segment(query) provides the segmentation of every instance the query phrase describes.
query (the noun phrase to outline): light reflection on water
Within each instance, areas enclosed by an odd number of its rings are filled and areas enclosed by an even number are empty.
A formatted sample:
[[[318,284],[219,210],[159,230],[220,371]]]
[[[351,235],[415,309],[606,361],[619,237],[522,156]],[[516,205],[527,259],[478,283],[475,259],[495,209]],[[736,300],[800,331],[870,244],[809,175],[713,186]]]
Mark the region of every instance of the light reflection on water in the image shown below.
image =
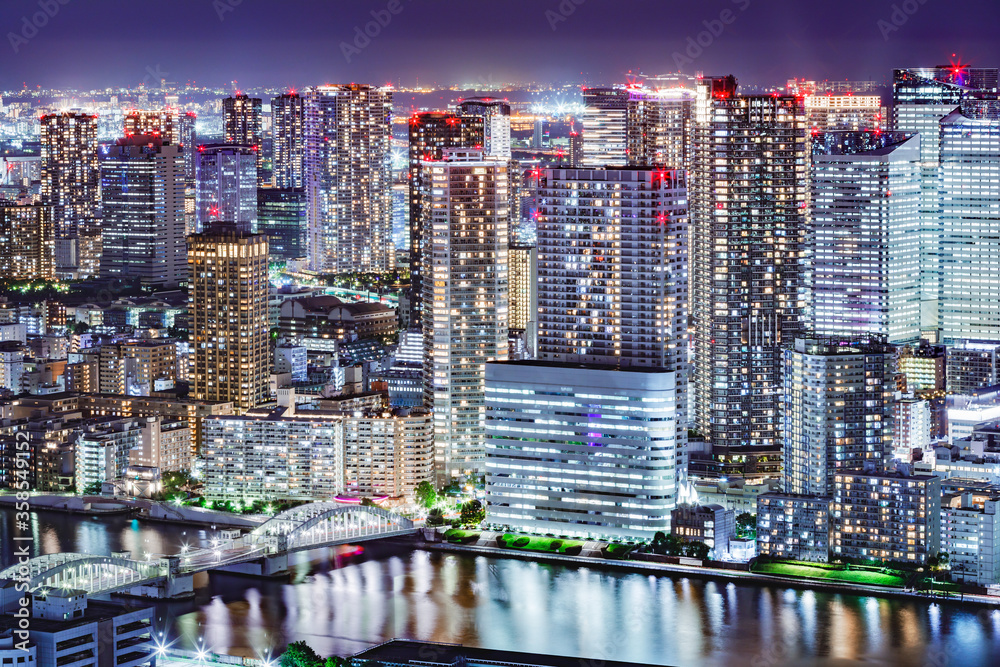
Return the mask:
[[[925,665],[929,667],[968,667],[996,664],[1000,649],[1000,611],[767,587],[543,565],[537,563],[415,551],[370,543],[362,556],[341,557],[333,550],[321,550],[299,557],[288,580],[258,579],[217,573],[197,577],[198,597],[192,601],[156,604],[158,622],[180,646],[195,648],[200,636],[208,648],[237,655],[260,656],[302,638],[323,655],[352,653],[395,636],[517,650],[673,665],[841,665],[860,660],[870,665]],[[36,552],[79,551],[102,554],[125,549],[135,554],[178,553],[181,544],[205,545],[213,533],[189,527],[133,522],[130,518],[92,518],[45,513],[33,517]],[[10,513],[0,511],[0,534],[9,534]],[[1,545],[2,565],[11,562],[10,545]]]

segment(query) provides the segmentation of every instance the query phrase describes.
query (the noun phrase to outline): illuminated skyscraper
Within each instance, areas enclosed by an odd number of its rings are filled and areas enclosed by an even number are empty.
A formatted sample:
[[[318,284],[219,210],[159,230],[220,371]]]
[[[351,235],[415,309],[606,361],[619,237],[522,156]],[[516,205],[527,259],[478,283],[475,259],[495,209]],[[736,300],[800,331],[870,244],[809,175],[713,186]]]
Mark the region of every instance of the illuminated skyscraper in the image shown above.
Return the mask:
[[[523,331],[531,338],[535,338],[537,334],[538,308],[538,262],[537,247],[520,244],[510,244],[509,252],[509,329]],[[535,345],[529,345],[530,351],[535,352]]]
[[[428,221],[427,212],[422,209],[426,185],[421,166],[424,161],[440,160],[446,148],[482,148],[484,141],[484,118],[480,116],[461,116],[451,113],[430,112],[416,114],[409,120],[409,164],[410,184],[409,207],[410,267],[413,319],[410,325],[419,326],[422,305],[425,250],[425,227]]]
[[[271,256],[276,262],[306,257],[306,215],[305,192],[300,188],[294,189],[264,188],[257,191],[257,231],[268,237]]]
[[[538,245],[538,361],[666,370],[676,372],[678,470],[686,471],[687,414],[688,234],[687,179],[685,171],[630,167],[601,169],[542,169],[539,188]]]
[[[39,204],[15,204],[11,202],[0,202],[0,275],[11,281],[55,280],[54,233],[51,207]]]
[[[458,104],[458,110],[462,116],[481,116],[484,121],[484,141],[482,145],[485,155],[494,157],[511,158],[511,135],[510,118],[511,110],[508,102],[494,98],[467,98]]]
[[[628,91],[623,88],[584,88],[583,93],[585,108],[583,114],[583,157],[582,164],[587,167],[624,166],[628,161],[626,150],[628,145],[627,128]]]
[[[191,396],[197,400],[231,401],[237,411],[242,413],[267,399],[270,370],[268,300],[268,246],[266,237],[239,231],[235,227],[219,224],[209,231],[188,237],[190,347],[194,360],[191,377]]]
[[[139,278],[143,284],[155,286],[177,286],[187,277],[184,205],[184,164],[180,146],[163,143],[158,135],[132,135],[102,149],[100,159],[103,220],[103,248],[101,276],[124,279]]]
[[[920,226],[919,136],[903,133],[867,132],[832,132],[812,136],[811,185],[808,232],[809,266],[807,276],[812,327],[816,334],[827,336],[881,335],[891,343],[912,343],[920,339]]]
[[[783,389],[781,403],[784,491],[788,493],[832,496],[834,491],[834,474],[871,463],[881,469],[887,466],[892,459],[893,407],[895,364],[895,348],[876,338],[799,338],[783,352]]]
[[[894,69],[893,88],[893,127],[895,131],[920,133],[922,247],[921,251],[922,329],[926,336],[935,338],[942,324],[939,320],[942,268],[940,258],[940,238],[943,232],[940,219],[939,200],[938,166],[940,154],[940,121],[956,109],[963,98],[973,92],[997,93],[999,71],[995,68],[972,68],[957,66],[932,68]]]
[[[695,91],[679,88],[674,88],[657,91],[645,89],[628,89],[626,162],[632,166],[659,166],[676,169],[689,168],[691,143],[690,138]]]
[[[804,290],[802,255],[806,229],[807,179],[806,125],[802,98],[778,95],[738,96],[735,77],[702,78],[699,85],[695,119],[695,144],[691,186],[692,290],[695,339],[696,426],[711,442],[714,454],[729,474],[775,474],[779,469],[780,441],[778,408],[781,390],[781,347],[792,342],[803,328]]]
[[[199,230],[204,230],[211,224],[218,221],[234,223],[245,231],[253,231],[257,222],[257,152],[250,147],[242,145],[211,144],[196,147],[196,219]]]
[[[238,93],[235,97],[229,97],[223,100],[223,126],[225,143],[252,147],[256,154],[259,181],[257,185],[263,185],[263,171],[261,161],[261,149],[263,136],[262,129],[262,100],[258,98],[250,98],[244,94]]]
[[[305,156],[304,161],[310,267],[320,272],[385,271],[394,268],[395,256],[392,239],[391,113],[392,109],[392,93],[390,89],[356,84],[317,86],[306,91],[304,109]]]
[[[485,454],[485,364],[489,361],[506,361],[508,357],[508,178],[506,161],[484,159],[481,150],[446,149],[441,161],[426,161],[420,166],[428,182],[422,205],[429,217],[427,243],[428,273],[423,285],[426,310],[423,317],[425,378],[425,401],[434,412],[435,466],[439,481],[445,482],[465,473],[482,474]]]
[[[182,112],[178,118],[178,138],[183,150],[185,169],[184,175],[186,183],[190,186],[194,184],[196,177],[196,148],[197,144],[196,133],[196,125],[197,117],[194,112]]]
[[[55,229],[57,274],[68,277],[75,276],[81,277],[97,275],[101,252],[101,231],[97,212],[99,201],[99,179],[97,149],[97,117],[79,112],[67,112],[47,115],[41,118],[41,140],[42,162],[41,196],[43,203],[52,206]]]
[[[274,98],[271,103],[272,116],[273,176],[274,186],[280,189],[303,188],[303,161],[304,147],[303,124],[303,98],[294,91]]]
[[[1000,341],[1000,279],[998,275],[1000,251],[1000,185],[1000,100],[968,98],[955,110],[940,121],[939,217],[940,221],[940,323],[941,341],[950,344],[961,340]]]
[[[805,95],[804,100],[808,126],[812,132],[883,130],[889,125],[878,95]]]
[[[181,143],[179,118],[177,110],[165,109],[159,110],[131,110],[124,116],[124,137],[128,138],[137,135],[154,136],[159,138],[162,142],[176,145]]]

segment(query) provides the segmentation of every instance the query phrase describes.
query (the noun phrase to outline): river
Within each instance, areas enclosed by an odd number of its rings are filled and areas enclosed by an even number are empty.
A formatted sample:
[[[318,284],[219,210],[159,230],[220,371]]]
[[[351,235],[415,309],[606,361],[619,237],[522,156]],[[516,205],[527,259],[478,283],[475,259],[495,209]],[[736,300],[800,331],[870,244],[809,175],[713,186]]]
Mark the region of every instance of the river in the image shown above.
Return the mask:
[[[738,585],[673,576],[661,577],[415,550],[392,544],[368,543],[362,548],[325,549],[301,554],[289,579],[264,580],[219,573],[198,575],[195,600],[155,604],[157,629],[177,646],[248,656],[265,656],[292,641],[305,640],[322,655],[349,654],[395,636],[524,651],[579,656],[593,660],[619,660],[669,665],[741,665],[775,667],[782,665],[843,665],[861,661],[869,665],[911,665],[971,667],[1000,663],[1000,612],[956,605],[815,592],[742,583]],[[114,517],[94,518],[39,511],[31,516],[35,554],[70,551],[98,554],[127,549],[136,556],[177,553],[183,544],[203,546],[214,531]],[[12,512],[0,509],[0,534],[11,535]],[[4,542],[0,555],[4,567],[12,562],[11,544]]]

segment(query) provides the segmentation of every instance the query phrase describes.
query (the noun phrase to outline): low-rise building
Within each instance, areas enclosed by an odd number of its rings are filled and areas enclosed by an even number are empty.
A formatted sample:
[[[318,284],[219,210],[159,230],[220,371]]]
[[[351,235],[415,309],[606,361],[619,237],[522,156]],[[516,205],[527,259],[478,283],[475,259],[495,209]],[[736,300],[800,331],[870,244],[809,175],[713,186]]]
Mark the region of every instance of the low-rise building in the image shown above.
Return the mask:
[[[976,504],[972,493],[946,495],[942,500],[941,517],[941,550],[949,555],[949,561],[953,580],[983,587],[1000,583],[1000,497],[993,497],[980,504]]]
[[[749,482],[741,478],[715,480],[711,479],[694,480],[692,484],[697,498],[697,502],[706,505],[715,504],[734,511],[737,516],[744,513],[756,514],[758,504],[758,498],[763,494],[775,492],[780,490],[780,484],[778,480],[770,479]]]
[[[412,497],[419,482],[433,479],[433,443],[431,414],[425,410],[365,411],[358,409],[333,411],[296,405],[294,390],[279,390],[279,408],[252,410],[242,416],[215,417],[205,420],[204,467],[205,495],[213,499],[268,500],[276,498],[301,499],[328,499],[334,495]]]
[[[686,540],[702,542],[714,551],[714,558],[720,558],[724,554],[728,553],[730,540],[735,536],[735,513],[718,505],[682,505],[671,511],[671,533]]]
[[[121,604],[87,599],[86,591],[71,589],[54,588],[32,594],[31,617],[28,622],[29,642],[34,645],[38,666],[103,667],[156,667],[156,649],[151,630],[153,608],[132,608]],[[13,615],[14,609],[8,608],[0,619],[0,631],[19,628],[21,619]]]
[[[830,536],[830,518],[832,498],[823,496],[787,494],[774,492],[761,495],[758,499],[756,539],[757,545],[757,555],[778,559],[814,562],[827,562],[829,556]]]
[[[881,471],[874,468],[839,472],[834,477],[834,499],[831,521],[831,556],[841,558],[923,564],[940,551],[941,483],[940,477],[912,474],[908,466],[900,465],[896,471]]]

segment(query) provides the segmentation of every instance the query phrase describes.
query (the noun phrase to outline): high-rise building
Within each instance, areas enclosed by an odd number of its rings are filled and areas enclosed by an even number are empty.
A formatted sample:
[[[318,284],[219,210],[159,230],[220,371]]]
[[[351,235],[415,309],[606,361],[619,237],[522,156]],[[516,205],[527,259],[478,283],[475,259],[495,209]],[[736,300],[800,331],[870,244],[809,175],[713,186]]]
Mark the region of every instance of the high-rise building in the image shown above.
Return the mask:
[[[158,110],[130,110],[124,115],[123,136],[129,138],[137,135],[158,137],[163,143],[175,145],[183,144],[181,133],[180,113],[176,110],[170,109],[162,109]]]
[[[527,337],[533,339],[537,338],[538,306],[538,263],[537,248],[529,245],[511,244],[509,250],[509,329],[524,332]],[[533,353],[536,349],[534,344],[528,344]]]
[[[306,210],[305,191],[300,188],[283,189],[279,188],[262,188],[257,191],[257,231],[268,237],[270,254],[273,259],[278,261],[302,258],[306,257]]]
[[[627,114],[627,164],[637,166],[657,166],[675,169],[689,169],[690,161],[692,121],[695,96],[694,91],[681,88],[654,90],[631,87],[628,91]]]
[[[811,193],[808,222],[809,269],[807,276],[812,327],[815,334],[832,336],[877,335],[886,337],[889,343],[907,343],[919,341],[921,296],[920,279],[921,225],[920,221],[919,136],[901,133],[865,132],[834,132],[813,135],[810,180]]]
[[[421,166],[424,161],[441,160],[444,149],[481,147],[485,142],[484,118],[478,115],[460,116],[452,113],[436,112],[416,113],[409,121],[408,139],[409,143],[409,223],[412,326],[419,326],[422,308],[423,280],[426,268],[423,264],[426,260],[426,228],[430,213],[421,207],[425,200],[427,183]]]
[[[198,230],[204,230],[218,222],[233,223],[245,231],[251,231],[257,227],[257,153],[250,147],[242,145],[210,144],[197,147],[196,170],[196,217]]]
[[[303,172],[304,139],[303,130],[303,98],[297,93],[293,91],[274,98],[271,103],[272,119],[272,148],[273,152],[272,167],[274,188],[284,189],[304,187]]]
[[[572,168],[583,168],[584,146],[582,128],[575,128],[570,131],[569,140],[568,165]]]
[[[52,207],[40,204],[15,204],[11,202],[0,202],[0,275],[11,281],[55,280],[55,245],[52,212]]]
[[[40,119],[42,163],[41,197],[43,203],[52,206],[56,245],[55,246],[57,273],[67,277],[82,277],[98,275],[101,252],[101,237],[100,222],[97,216],[100,203],[97,134],[97,116],[78,112],[47,114]]]
[[[252,148],[255,153],[257,171],[259,178],[257,185],[264,185],[262,158],[263,128],[262,100],[258,98],[251,98],[244,94],[239,93],[223,100],[223,121],[224,143],[240,145]]]
[[[915,456],[922,457],[923,452],[930,449],[931,441],[931,415],[930,404],[928,400],[909,397],[904,397],[895,401],[893,408],[894,415],[893,424],[893,458],[905,463],[913,462]]]
[[[877,95],[834,95],[830,94],[824,95],[808,94],[804,98],[808,126],[813,133],[841,131],[874,131],[886,129],[888,122],[884,109],[881,105],[881,98]]]
[[[220,226],[188,238],[190,344],[194,359],[190,380],[192,397],[199,400],[232,402],[237,411],[244,412],[267,399],[270,368],[268,305],[268,245],[266,237]]]
[[[961,107],[940,120],[939,223],[939,265],[940,269],[939,320],[941,342],[952,343],[961,340],[1000,341],[1000,281],[996,278],[1000,239],[996,231],[1000,225],[1000,192],[995,181],[1000,182],[1000,99],[984,100],[970,98],[963,101]]]
[[[868,462],[885,468],[892,456],[895,351],[893,347],[877,340],[796,338],[792,347],[784,350],[781,425],[783,439],[784,489],[786,493],[831,496],[834,488],[833,475],[845,469],[858,469]]]
[[[947,349],[946,366],[947,381],[946,386],[948,392],[960,395],[970,395],[977,389],[994,386],[1000,383],[1000,343],[974,343],[967,341],[962,341]]]
[[[133,135],[117,141],[115,145],[103,147],[100,156],[103,227],[101,273],[104,277],[126,279],[139,278],[143,284],[153,286],[175,286],[186,280],[187,268],[184,199],[185,195],[183,154],[179,145],[164,144],[158,135]]]
[[[926,391],[944,391],[946,387],[946,347],[931,345],[922,339],[918,345],[901,347],[898,356],[898,369],[905,382],[903,392],[914,393]]]
[[[940,238],[942,233],[938,174],[941,142],[941,120],[953,112],[967,95],[976,92],[997,93],[998,70],[994,68],[971,68],[959,66],[943,66],[932,68],[894,69],[893,92],[892,129],[899,132],[920,132],[922,251],[921,249],[922,327],[925,334],[934,339],[941,327],[939,299],[942,275]]]
[[[318,86],[306,90],[304,108],[305,155],[304,162],[310,267],[319,272],[382,271],[394,268],[395,255],[392,238],[391,114],[392,110],[392,93],[390,89],[356,84]]]
[[[179,114],[178,119],[178,141],[183,150],[185,167],[184,175],[186,183],[190,186],[194,184],[196,177],[196,168],[197,142],[196,127],[197,115],[193,112],[188,111]]]
[[[971,492],[943,496],[941,511],[941,534],[940,545],[942,552],[947,553],[952,577],[959,582],[984,587],[1000,584],[1000,499],[995,495],[979,503]]]
[[[780,95],[748,96],[738,94],[734,76],[700,79],[695,118],[695,145],[691,184],[692,292],[695,341],[696,427],[712,445],[713,454],[727,474],[774,474],[779,470],[780,440],[781,346],[790,343],[803,328],[804,294],[803,258],[807,196],[807,152],[805,118],[801,98]]]
[[[434,412],[435,466],[438,479],[445,482],[467,473],[481,474],[485,455],[485,363],[508,360],[508,162],[484,159],[481,150],[447,149],[441,161],[424,161],[421,166],[426,182],[421,206],[428,217],[426,245],[427,273],[423,285],[424,318],[425,401]]]
[[[678,400],[674,383],[676,373],[653,369],[556,363],[541,361],[486,363],[487,431],[486,470],[487,522],[524,531],[594,538],[649,539],[658,531],[668,532],[678,490],[676,430]]]
[[[608,365],[624,368],[655,368],[676,372],[678,469],[683,478],[686,468],[688,366],[687,362],[688,234],[687,178],[684,171],[626,167],[602,169],[543,169],[538,190],[537,252],[538,256],[538,359],[543,361]]]
[[[506,101],[494,98],[482,97],[464,99],[457,105],[461,116],[477,116],[483,118],[484,136],[482,147],[486,156],[490,156],[509,159],[511,155],[511,128],[510,119],[511,111],[510,104]]]
[[[627,122],[629,93],[625,88],[583,88],[583,97],[585,106],[582,117],[583,131],[583,154],[582,165],[586,167],[625,166],[628,162],[627,150],[628,142]]]

